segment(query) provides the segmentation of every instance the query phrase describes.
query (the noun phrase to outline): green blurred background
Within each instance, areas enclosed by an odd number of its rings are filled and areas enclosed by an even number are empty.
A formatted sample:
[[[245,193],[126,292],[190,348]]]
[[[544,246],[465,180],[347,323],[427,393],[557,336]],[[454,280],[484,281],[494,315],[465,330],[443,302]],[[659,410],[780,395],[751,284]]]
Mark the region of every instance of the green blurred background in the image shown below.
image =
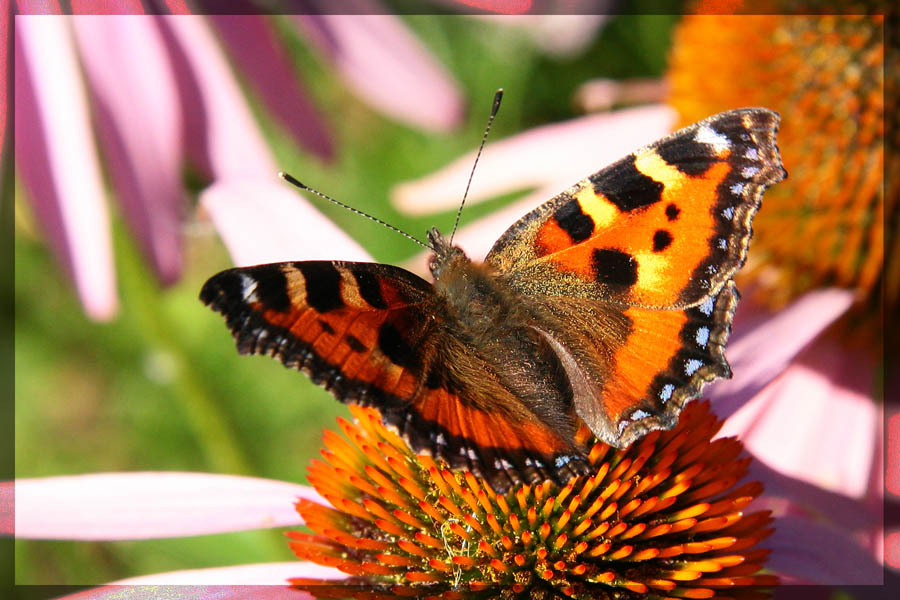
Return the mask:
[[[18,186],[15,216],[15,476],[34,477],[112,471],[178,470],[249,475],[305,483],[305,466],[319,451],[322,428],[335,428],[335,417],[349,412],[325,392],[267,357],[239,357],[221,318],[197,302],[197,293],[207,277],[232,264],[212,228],[186,224],[187,249],[185,277],[171,289],[160,290],[112,206],[117,270],[121,309],[115,322],[100,325],[86,319],[70,284],[47,249]],[[464,16],[407,16],[401,17],[457,79],[469,104],[464,125],[448,135],[427,134],[389,121],[353,98],[327,64],[298,38],[289,22],[279,21],[279,32],[295,58],[295,65],[335,134],[336,162],[327,166],[297,148],[248,93],[259,121],[283,168],[326,193],[421,237],[430,225],[446,231],[452,227],[453,210],[426,218],[410,218],[393,210],[386,199],[393,183],[425,175],[478,145],[495,88],[505,87],[504,102],[490,138],[495,141],[533,127],[575,117],[571,96],[579,84],[593,78],[660,77],[664,71],[671,30],[678,16],[624,15],[612,17],[585,51],[573,57],[555,58],[539,51],[522,32]],[[20,584],[90,584],[163,571],[293,559],[281,531],[273,530],[189,538],[107,543],[20,541],[15,542],[15,581]],[[334,206],[316,204],[381,262],[401,263],[419,251],[410,241]],[[512,195],[466,208],[463,225],[511,201]]]

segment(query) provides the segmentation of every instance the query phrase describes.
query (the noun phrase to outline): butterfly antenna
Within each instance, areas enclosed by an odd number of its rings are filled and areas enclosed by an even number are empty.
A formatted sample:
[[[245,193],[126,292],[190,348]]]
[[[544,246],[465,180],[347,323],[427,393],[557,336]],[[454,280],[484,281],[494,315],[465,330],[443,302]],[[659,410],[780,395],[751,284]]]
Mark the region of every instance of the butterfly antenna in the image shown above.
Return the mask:
[[[494,98],[491,112],[485,129],[482,138],[468,181],[463,198],[458,209],[453,229],[450,236],[450,245],[454,236],[459,224],[461,215],[471,184],[478,161],[481,155],[493,121],[498,112],[503,94],[503,89],[501,88],[496,91]]]
[[[387,223],[380,219],[353,207],[336,200],[327,195],[304,184],[288,173],[283,172],[279,172],[278,176],[289,183],[302,190],[306,191],[331,202],[349,211],[369,219],[403,236],[428,249],[434,250],[429,245],[400,229]]]

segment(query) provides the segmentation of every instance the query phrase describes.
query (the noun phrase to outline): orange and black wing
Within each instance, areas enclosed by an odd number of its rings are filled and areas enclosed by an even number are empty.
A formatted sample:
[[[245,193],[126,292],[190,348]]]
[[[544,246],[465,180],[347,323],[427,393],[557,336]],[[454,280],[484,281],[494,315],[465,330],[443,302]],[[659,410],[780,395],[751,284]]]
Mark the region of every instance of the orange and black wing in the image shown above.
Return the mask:
[[[441,304],[429,283],[400,268],[380,264],[312,261],[272,264],[226,270],[212,277],[203,287],[199,299],[224,316],[242,354],[266,354],[308,374],[313,381],[331,391],[339,400],[378,408],[386,424],[397,429],[416,451],[423,451],[445,460],[453,468],[466,468],[486,478],[500,492],[512,483],[550,478],[562,481],[585,470],[584,458],[571,445],[539,421],[487,375],[491,369],[456,339],[442,317]]]
[[[576,410],[598,436],[617,446],[625,445],[650,429],[672,426],[683,403],[697,395],[703,382],[730,374],[722,349],[730,327],[737,295],[730,282],[747,257],[752,218],[759,208],[765,189],[785,177],[776,144],[778,115],[764,108],[728,111],[689,126],[635,152],[569,188],[513,225],[495,244],[486,259],[506,283],[557,316],[562,325],[547,333],[563,354],[569,354],[569,376],[582,379],[576,395]],[[618,316],[592,328],[572,328],[565,323],[588,322],[594,314]]]

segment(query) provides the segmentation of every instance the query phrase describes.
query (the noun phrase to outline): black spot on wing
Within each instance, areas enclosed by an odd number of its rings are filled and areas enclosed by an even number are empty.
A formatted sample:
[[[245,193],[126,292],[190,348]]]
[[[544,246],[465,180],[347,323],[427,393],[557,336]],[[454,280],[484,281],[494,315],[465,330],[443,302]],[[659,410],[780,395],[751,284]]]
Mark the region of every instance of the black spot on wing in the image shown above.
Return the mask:
[[[675,221],[680,214],[681,210],[674,204],[671,203],[666,207],[665,212],[666,216],[669,221]]]
[[[630,155],[590,178],[596,193],[603,195],[621,211],[625,212],[641,209],[660,201],[664,185],[645,175],[636,169],[634,156]]]
[[[323,261],[293,263],[302,274],[305,280],[307,304],[320,313],[325,313],[345,306],[340,290],[341,276],[337,269],[331,262]]]
[[[418,372],[421,363],[417,354],[400,332],[394,325],[389,322],[384,322],[379,329],[378,336],[378,346],[381,351],[390,361],[399,366],[410,370],[414,372]]]
[[[657,153],[661,156],[666,163],[673,166],[682,173],[691,176],[698,176],[703,174],[714,164],[719,160],[712,145],[698,142],[692,138],[681,135],[674,138],[656,148]]]
[[[671,233],[669,231],[660,229],[655,232],[653,238],[653,252],[661,252],[670,246],[673,240]]]
[[[595,223],[589,215],[584,214],[578,201],[574,199],[562,205],[562,206],[554,212],[554,218],[559,226],[568,234],[574,243],[579,243],[589,238],[592,234],[595,227]]]
[[[613,249],[595,249],[592,256],[592,260],[597,282],[605,285],[627,287],[634,285],[637,281],[637,263],[633,256],[625,252]]]
[[[357,353],[365,353],[368,349],[358,338],[351,334],[345,334],[344,339],[351,350]]]
[[[323,320],[319,318],[318,323],[324,332],[328,333],[329,335],[333,335],[335,332],[334,328],[330,324]]]
[[[387,304],[383,297],[380,285],[377,276],[368,270],[357,266],[352,269],[352,273],[357,283],[360,296],[372,307],[378,309],[387,309]]]

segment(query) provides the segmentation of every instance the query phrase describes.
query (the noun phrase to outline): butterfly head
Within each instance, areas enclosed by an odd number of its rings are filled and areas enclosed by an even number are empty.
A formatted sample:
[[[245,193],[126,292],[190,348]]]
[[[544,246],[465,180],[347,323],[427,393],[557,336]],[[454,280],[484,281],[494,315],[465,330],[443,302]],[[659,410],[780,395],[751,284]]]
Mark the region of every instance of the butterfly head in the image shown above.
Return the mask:
[[[436,280],[448,269],[463,262],[469,262],[469,260],[461,249],[457,246],[451,246],[449,242],[444,238],[437,228],[433,228],[427,232],[427,239],[433,253],[429,260],[428,266],[431,273]]]

